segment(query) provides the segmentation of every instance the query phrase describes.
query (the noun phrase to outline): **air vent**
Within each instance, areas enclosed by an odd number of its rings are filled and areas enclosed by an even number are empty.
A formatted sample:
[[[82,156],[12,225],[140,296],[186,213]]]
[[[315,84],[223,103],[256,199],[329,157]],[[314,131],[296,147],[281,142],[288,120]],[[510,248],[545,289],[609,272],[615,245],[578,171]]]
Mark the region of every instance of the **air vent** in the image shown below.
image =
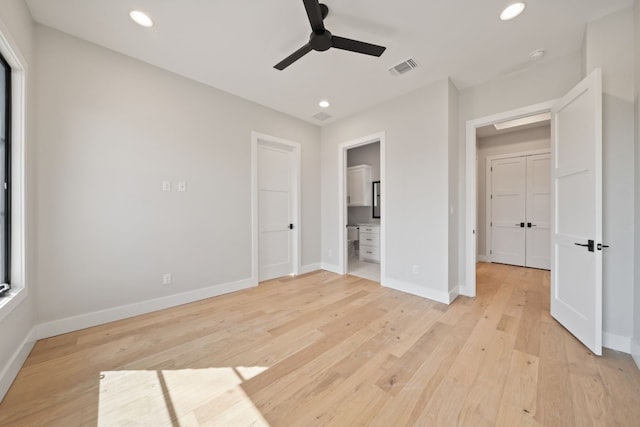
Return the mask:
[[[389,69],[389,71],[392,75],[397,76],[404,74],[416,68],[418,64],[414,58],[410,58],[396,65]]]
[[[332,117],[332,116],[324,112],[320,112],[312,116],[314,118],[321,121],[324,121]]]

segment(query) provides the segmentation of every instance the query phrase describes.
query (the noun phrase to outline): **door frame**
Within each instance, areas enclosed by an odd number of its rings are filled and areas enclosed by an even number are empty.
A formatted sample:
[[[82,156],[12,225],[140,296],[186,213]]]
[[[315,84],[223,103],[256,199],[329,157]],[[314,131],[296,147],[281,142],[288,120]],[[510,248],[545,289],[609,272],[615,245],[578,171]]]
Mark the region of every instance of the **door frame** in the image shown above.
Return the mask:
[[[485,262],[492,263],[492,258],[490,253],[492,240],[492,234],[488,232],[491,229],[490,224],[491,222],[492,206],[490,195],[491,195],[490,190],[492,185],[491,164],[492,160],[509,159],[507,158],[523,157],[541,154],[550,154],[551,152],[550,148],[548,149],[544,149],[530,150],[499,155],[487,156],[485,167],[485,217]]]
[[[255,284],[259,283],[259,204],[258,199],[259,195],[258,186],[258,146],[263,145],[280,148],[291,152],[293,161],[292,182],[293,207],[291,220],[294,225],[291,245],[293,269],[292,274],[296,275],[300,273],[301,265],[301,169],[301,148],[300,143],[258,132],[252,130],[251,137],[251,211],[252,233],[251,245],[252,249],[251,280]]]
[[[466,207],[464,249],[465,253],[464,286],[460,286],[460,294],[471,297],[476,297],[476,289],[477,237],[476,233],[477,223],[477,170],[476,166],[477,160],[477,146],[476,128],[542,113],[550,112],[552,107],[557,103],[556,99],[511,110],[467,121],[465,129],[466,136],[465,173],[465,203]]]
[[[338,237],[339,241],[338,248],[339,270],[340,274],[347,274],[348,270],[348,251],[346,233],[347,217],[348,213],[346,200],[347,188],[347,150],[377,142],[380,142],[380,190],[381,194],[380,211],[380,278],[380,283],[383,284],[386,276],[386,174],[386,164],[385,160],[386,144],[386,132],[382,131],[377,133],[339,144],[338,151]]]

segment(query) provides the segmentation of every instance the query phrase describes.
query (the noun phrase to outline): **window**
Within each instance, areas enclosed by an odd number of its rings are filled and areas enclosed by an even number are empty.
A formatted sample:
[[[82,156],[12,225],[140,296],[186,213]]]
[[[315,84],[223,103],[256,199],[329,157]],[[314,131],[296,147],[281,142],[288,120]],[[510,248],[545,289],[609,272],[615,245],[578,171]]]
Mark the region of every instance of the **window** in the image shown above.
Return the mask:
[[[11,154],[10,150],[11,132],[11,70],[5,59],[0,54],[0,296],[6,293],[10,288],[10,258],[11,248],[10,244],[11,216],[10,177],[11,173]]]

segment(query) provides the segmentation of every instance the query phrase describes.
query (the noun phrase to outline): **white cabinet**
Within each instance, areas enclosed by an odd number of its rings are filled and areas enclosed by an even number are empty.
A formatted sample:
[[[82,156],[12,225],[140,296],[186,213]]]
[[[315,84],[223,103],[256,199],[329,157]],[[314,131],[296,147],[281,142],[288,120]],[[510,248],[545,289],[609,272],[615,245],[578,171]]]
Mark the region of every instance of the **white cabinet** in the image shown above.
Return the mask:
[[[368,165],[360,165],[347,168],[347,204],[349,207],[368,206],[372,206],[372,183],[371,179],[372,173],[372,168]]]
[[[380,263],[380,227],[376,224],[359,224],[359,254],[360,260],[365,260]]]

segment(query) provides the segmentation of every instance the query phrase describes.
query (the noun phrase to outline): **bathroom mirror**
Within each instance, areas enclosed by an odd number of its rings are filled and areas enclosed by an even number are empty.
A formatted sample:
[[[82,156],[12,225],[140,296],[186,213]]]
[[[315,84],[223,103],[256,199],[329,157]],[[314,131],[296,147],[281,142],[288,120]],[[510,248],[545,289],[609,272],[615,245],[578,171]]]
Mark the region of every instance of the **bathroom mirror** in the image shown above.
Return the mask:
[[[381,194],[380,187],[380,181],[372,181],[372,190],[373,194],[372,201],[373,199],[372,208],[372,218],[380,218],[380,192]]]

